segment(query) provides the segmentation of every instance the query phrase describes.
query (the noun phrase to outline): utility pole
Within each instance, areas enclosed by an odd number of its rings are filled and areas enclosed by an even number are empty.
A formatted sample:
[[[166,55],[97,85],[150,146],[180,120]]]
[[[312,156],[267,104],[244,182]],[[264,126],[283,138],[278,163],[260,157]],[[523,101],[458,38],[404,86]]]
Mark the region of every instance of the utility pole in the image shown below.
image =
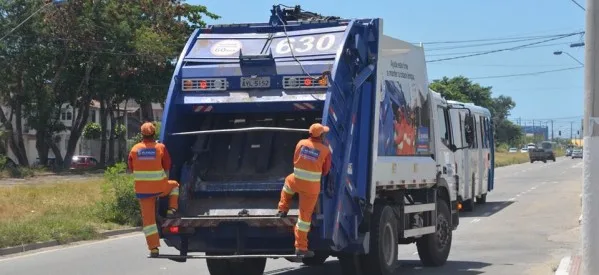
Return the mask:
[[[553,120],[551,120],[551,141],[554,141],[554,127]]]
[[[585,56],[585,82],[584,121],[582,128],[584,137],[583,164],[583,199],[582,214],[583,218],[582,225],[582,275],[594,275],[599,274],[599,225],[599,184],[599,159],[596,158],[599,152],[599,124],[595,121],[599,122],[599,77],[596,77],[599,72],[599,43],[597,35],[599,31],[599,2],[592,0],[586,0]]]
[[[572,143],[573,137],[573,123],[571,120],[570,135],[570,143]]]

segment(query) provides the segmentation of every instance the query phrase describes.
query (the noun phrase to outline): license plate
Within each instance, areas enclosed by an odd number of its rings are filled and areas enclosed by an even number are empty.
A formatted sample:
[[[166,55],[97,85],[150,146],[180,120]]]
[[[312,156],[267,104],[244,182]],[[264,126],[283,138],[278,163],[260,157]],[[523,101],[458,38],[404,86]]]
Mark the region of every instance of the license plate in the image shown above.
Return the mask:
[[[241,88],[266,88],[270,87],[270,77],[253,77],[255,78],[247,77],[241,77]]]

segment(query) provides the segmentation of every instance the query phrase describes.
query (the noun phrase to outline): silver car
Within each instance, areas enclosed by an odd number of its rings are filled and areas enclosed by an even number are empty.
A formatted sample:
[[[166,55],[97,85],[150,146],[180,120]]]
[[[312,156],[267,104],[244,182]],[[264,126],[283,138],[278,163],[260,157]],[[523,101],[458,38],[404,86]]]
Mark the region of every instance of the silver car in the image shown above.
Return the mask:
[[[571,158],[573,159],[577,158],[581,158],[582,160],[583,156],[583,150],[579,148],[575,149],[573,149],[571,154]]]

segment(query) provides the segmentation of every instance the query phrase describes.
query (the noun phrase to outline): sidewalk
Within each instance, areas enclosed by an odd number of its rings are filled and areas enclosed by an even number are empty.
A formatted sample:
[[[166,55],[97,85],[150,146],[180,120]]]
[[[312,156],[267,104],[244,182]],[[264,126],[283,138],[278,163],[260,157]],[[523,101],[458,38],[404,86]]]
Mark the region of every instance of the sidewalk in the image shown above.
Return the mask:
[[[572,252],[571,256],[565,257],[561,260],[559,265],[554,275],[579,275],[581,267],[581,248],[579,244],[578,247]],[[579,219],[579,225],[582,220],[582,214],[580,214]],[[582,206],[582,194],[580,195],[581,201]]]
[[[555,275],[579,275],[580,271],[581,261],[581,255],[580,250],[578,250],[570,256],[563,258],[560,263],[555,273]]]

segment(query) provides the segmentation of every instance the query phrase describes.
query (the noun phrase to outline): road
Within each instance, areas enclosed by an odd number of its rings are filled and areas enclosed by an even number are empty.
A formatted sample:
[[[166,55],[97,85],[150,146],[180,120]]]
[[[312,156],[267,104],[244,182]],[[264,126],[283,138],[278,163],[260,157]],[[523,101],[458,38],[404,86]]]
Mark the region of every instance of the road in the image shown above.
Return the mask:
[[[439,268],[422,268],[418,260],[415,245],[400,246],[399,260],[401,265],[396,274],[440,274],[463,275],[488,274],[552,274],[560,259],[576,246],[578,239],[578,219],[580,212],[580,198],[582,175],[582,161],[560,158],[556,162],[515,165],[496,169],[496,188],[488,197],[488,203],[477,208],[473,213],[463,213],[458,230],[454,232],[453,247],[447,264]],[[140,232],[107,240],[86,243],[22,255],[0,258],[0,274],[6,275],[35,274],[56,275],[73,274],[137,274],[141,275],[168,274],[208,274],[204,260],[193,260],[182,264],[164,260],[146,259],[145,241]],[[282,260],[269,260],[265,274],[306,275],[342,275],[334,257],[323,266],[310,268]],[[176,252],[163,246],[161,252]]]

